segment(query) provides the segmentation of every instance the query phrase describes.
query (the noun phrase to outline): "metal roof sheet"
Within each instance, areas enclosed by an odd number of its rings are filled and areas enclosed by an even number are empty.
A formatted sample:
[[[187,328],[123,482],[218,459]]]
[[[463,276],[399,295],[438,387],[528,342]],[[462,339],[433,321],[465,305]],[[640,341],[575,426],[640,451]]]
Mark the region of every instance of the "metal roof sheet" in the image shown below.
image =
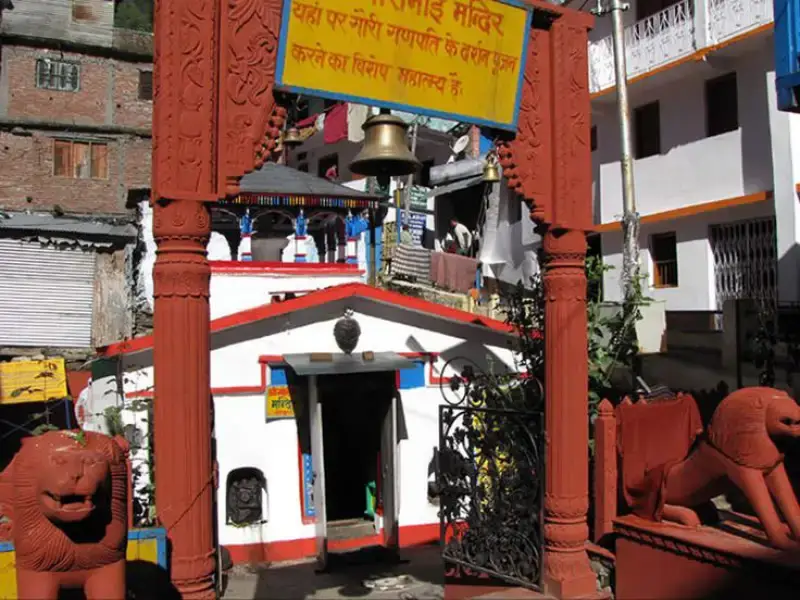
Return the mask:
[[[381,196],[365,193],[284,165],[272,163],[266,163],[260,168],[242,177],[239,186],[241,192],[273,195],[280,196],[314,196],[340,198],[367,199],[381,199]]]

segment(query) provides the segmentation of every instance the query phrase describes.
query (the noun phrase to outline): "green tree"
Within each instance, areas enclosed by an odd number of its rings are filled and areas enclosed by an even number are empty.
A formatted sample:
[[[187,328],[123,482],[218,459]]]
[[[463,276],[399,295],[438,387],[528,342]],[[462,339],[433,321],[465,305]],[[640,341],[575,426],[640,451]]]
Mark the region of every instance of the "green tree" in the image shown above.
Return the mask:
[[[114,23],[115,27],[126,29],[149,32],[153,32],[153,0],[117,0],[115,8]]]

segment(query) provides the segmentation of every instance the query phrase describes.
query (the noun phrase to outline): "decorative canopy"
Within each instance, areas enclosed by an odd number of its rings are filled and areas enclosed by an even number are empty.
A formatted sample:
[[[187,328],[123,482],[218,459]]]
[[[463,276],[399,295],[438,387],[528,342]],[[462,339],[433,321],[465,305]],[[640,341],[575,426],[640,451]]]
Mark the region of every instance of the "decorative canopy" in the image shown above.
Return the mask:
[[[262,167],[242,177],[239,184],[240,194],[221,203],[229,204],[333,208],[377,208],[383,197],[359,191],[284,165],[266,162]]]

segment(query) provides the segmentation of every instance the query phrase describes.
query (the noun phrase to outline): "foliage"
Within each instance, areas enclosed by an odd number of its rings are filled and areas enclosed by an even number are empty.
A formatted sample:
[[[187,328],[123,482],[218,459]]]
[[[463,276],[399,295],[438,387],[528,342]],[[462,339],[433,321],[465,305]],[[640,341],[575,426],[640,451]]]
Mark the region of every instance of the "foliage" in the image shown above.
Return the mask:
[[[114,26],[120,28],[148,32],[153,32],[153,0],[117,0],[115,8],[114,21]]]
[[[109,436],[113,437],[118,436],[124,436],[124,425],[121,413],[123,408],[119,406],[112,406],[104,409],[104,415],[106,427]]]
[[[621,311],[605,311],[598,296],[587,299],[589,416],[593,420],[600,402],[612,386],[611,380],[615,370],[622,367],[634,368],[638,350],[635,332],[635,322],[641,318],[640,308],[646,301],[637,285],[637,296],[632,302],[624,304]],[[518,366],[520,371],[527,372],[545,384],[544,356],[545,352],[544,323],[545,303],[543,279],[538,273],[532,279],[528,289],[519,284],[515,290],[505,298],[507,306],[506,321],[515,327],[518,333]],[[587,257],[586,264],[587,289],[597,289],[605,272],[612,267],[603,264],[598,257]]]

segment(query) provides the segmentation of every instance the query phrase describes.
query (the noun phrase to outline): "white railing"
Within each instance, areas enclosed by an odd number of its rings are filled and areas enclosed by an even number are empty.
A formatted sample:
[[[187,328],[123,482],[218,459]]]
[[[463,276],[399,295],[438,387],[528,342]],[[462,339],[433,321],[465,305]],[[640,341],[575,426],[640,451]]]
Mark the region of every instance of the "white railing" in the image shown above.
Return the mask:
[[[683,0],[658,13],[628,26],[625,30],[627,69],[628,78],[632,78],[689,55],[696,50],[694,6],[692,0]],[[713,46],[773,22],[772,0],[706,0],[707,46]],[[596,92],[615,86],[612,38],[608,36],[600,40],[589,43],[590,77],[590,92]]]
[[[772,0],[708,0],[709,24],[709,44],[713,46],[773,21],[773,9]]]
[[[692,0],[683,0],[651,16],[626,27],[625,33],[627,73],[629,79],[690,54],[694,51],[694,25]],[[615,85],[613,47],[611,35],[596,42],[590,42],[589,49],[590,71],[590,92],[596,92]],[[752,0],[733,0],[745,2]]]

